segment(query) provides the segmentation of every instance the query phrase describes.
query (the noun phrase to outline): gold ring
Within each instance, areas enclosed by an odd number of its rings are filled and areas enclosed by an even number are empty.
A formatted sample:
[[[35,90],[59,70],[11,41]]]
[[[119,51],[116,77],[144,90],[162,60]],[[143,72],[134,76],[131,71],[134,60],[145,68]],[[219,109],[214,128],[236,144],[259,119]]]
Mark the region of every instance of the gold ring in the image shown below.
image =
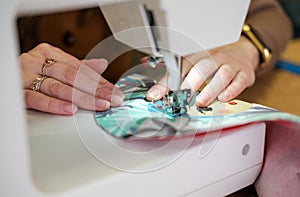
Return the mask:
[[[53,64],[57,62],[53,59],[49,58],[48,58],[46,59],[45,60],[42,67],[41,71],[41,75],[43,76],[47,76],[45,74],[45,70],[47,66],[53,65]]]
[[[40,91],[40,89],[42,82],[48,77],[44,76],[40,76],[36,78],[32,83],[30,87],[31,90],[36,91]]]

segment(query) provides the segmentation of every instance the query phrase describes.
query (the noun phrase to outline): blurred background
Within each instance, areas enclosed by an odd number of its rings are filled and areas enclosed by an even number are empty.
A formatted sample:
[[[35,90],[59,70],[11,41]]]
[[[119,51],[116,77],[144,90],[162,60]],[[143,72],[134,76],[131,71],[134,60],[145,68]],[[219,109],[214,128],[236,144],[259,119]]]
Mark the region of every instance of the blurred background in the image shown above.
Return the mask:
[[[112,35],[104,18],[99,8],[100,7],[92,7],[80,10],[74,10],[62,12],[45,14],[41,13],[34,13],[30,15],[19,16],[17,20],[17,24],[19,36],[20,49],[20,53],[26,52],[33,48],[40,43],[46,42],[63,50],[79,59],[84,59],[87,55],[91,57],[90,52],[102,41]],[[116,82],[124,72],[133,66],[140,64],[140,59],[145,56],[145,55],[135,50],[130,50],[112,61],[103,76],[112,82]],[[127,47],[113,39],[111,43],[112,46],[106,46],[105,50],[100,53],[98,58],[105,58],[113,52],[112,50],[118,50],[125,47]]]

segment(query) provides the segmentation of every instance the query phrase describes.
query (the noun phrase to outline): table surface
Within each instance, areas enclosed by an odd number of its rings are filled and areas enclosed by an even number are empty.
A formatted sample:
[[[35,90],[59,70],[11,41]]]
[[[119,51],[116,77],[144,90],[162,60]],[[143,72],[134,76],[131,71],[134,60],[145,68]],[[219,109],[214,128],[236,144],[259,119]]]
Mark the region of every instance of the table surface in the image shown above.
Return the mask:
[[[258,103],[264,105],[275,108],[279,110],[300,116],[300,75],[295,74],[285,70],[279,69],[275,69],[275,70],[257,79],[255,84],[251,87],[245,90],[238,98],[246,101]],[[300,39],[295,39],[290,42],[287,47],[284,51],[282,55],[281,59],[287,61],[292,62],[300,66]]]

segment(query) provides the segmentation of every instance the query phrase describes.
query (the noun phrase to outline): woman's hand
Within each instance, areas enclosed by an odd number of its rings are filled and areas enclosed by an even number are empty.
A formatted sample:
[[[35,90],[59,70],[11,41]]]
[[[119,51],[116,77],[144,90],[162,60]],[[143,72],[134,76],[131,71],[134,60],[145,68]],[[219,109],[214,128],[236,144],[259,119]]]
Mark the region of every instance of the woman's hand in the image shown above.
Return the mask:
[[[217,99],[224,102],[232,99],[239,95],[244,89],[252,85],[255,81],[255,69],[257,68],[259,61],[259,53],[253,44],[245,37],[241,36],[240,40],[235,43],[214,49],[209,51],[209,57],[203,53],[196,53],[185,58],[183,62],[182,74],[184,79],[180,89],[190,88],[193,94],[205,83],[207,82],[207,84],[197,97],[196,100],[196,105],[199,106],[204,107],[210,104],[213,100]],[[157,100],[163,97],[168,90],[165,85],[167,80],[164,76],[160,82],[152,87],[147,93],[147,99],[152,100]]]
[[[84,109],[101,111],[106,110],[111,106],[119,106],[123,101],[124,96],[122,92],[112,84],[100,76],[104,72],[108,65],[107,61],[103,59],[94,59],[81,61],[59,49],[48,44],[43,43],[37,46],[29,52],[21,54],[19,58],[22,69],[23,84],[26,106],[27,108],[55,114],[70,115],[74,114],[77,110],[78,107]],[[34,81],[36,82],[35,87],[32,86]],[[42,78],[44,76],[47,78]],[[38,90],[33,90],[35,88]]]

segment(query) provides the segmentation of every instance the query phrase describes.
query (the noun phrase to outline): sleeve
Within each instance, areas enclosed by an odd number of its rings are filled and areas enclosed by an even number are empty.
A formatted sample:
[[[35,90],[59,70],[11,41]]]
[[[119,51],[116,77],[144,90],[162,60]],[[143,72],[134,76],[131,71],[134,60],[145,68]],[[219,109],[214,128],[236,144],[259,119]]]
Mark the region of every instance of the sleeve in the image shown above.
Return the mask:
[[[281,6],[278,1],[274,0],[252,0],[250,5],[248,14],[246,19],[246,23],[250,24],[256,33],[271,51],[273,56],[271,61],[269,65],[265,68],[261,70],[259,70],[257,74],[260,75],[273,68],[281,53],[292,36],[292,25],[290,20],[283,10]]]

